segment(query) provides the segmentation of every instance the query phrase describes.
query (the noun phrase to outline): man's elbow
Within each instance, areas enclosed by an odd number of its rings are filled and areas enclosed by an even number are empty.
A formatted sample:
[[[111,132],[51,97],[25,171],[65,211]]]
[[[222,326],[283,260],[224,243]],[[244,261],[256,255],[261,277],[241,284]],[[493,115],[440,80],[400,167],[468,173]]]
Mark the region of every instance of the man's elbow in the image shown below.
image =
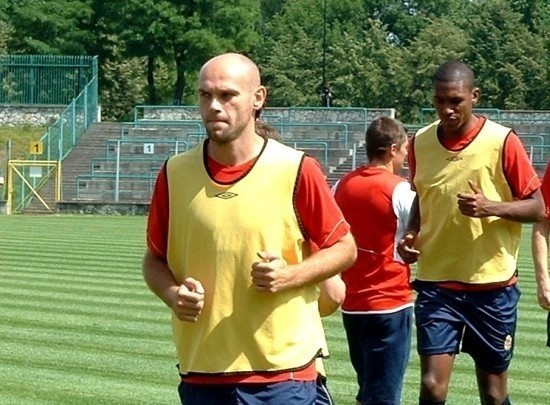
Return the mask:
[[[356,260],[357,256],[357,250],[355,241],[350,232],[343,237],[341,241],[344,247],[345,247],[345,251],[343,267],[342,271],[346,270],[354,264]]]
[[[541,192],[538,189],[532,197],[533,207],[532,212],[533,210],[533,214],[530,222],[539,222],[545,219],[546,215],[546,206]]]
[[[542,237],[543,238],[548,238],[549,235],[550,237],[550,219],[545,216],[541,220],[534,223],[532,227],[532,237],[534,238],[538,236]]]
[[[533,210],[532,215],[529,222],[536,223],[538,223],[544,220],[546,216],[546,212],[545,207],[543,204],[537,204],[537,205]]]

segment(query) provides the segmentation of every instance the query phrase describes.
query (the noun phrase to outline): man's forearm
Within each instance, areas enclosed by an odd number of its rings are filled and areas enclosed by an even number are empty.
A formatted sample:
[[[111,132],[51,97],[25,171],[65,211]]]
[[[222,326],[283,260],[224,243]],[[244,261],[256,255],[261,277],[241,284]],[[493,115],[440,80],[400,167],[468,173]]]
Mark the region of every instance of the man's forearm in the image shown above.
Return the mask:
[[[172,297],[177,294],[179,286],[169,269],[167,263],[147,251],[144,256],[142,263],[142,273],[147,285],[152,292],[156,295],[170,308],[172,308]]]
[[[535,192],[531,198],[509,202],[493,203],[492,207],[487,207],[491,214],[509,220],[522,223],[531,223],[539,221],[543,219],[545,213],[544,202],[540,190]]]
[[[332,246],[321,249],[313,254],[301,263],[292,266],[294,274],[292,287],[299,287],[317,283],[329,278],[349,268],[355,261],[357,254],[356,244],[350,232]]]
[[[413,232],[418,233],[420,230],[420,212],[418,196],[415,196],[410,210],[408,222],[406,232]]]
[[[536,280],[539,286],[549,281],[548,268],[548,245],[550,229],[550,222],[547,218],[534,224],[532,232],[532,251]]]

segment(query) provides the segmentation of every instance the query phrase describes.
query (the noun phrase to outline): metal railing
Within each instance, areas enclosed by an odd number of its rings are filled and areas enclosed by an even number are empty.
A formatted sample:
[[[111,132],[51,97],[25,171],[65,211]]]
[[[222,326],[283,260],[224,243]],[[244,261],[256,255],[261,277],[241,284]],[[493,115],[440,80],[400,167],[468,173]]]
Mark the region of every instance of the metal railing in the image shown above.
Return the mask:
[[[322,161],[320,162],[322,166],[328,166],[329,154],[329,147],[327,142],[317,141],[294,141],[285,144],[293,147],[294,149],[303,150],[307,152],[311,152],[315,149],[320,149],[322,153]]]
[[[67,105],[82,92],[85,87],[97,76],[97,57],[87,56],[39,55],[0,55],[0,104],[11,105]]]

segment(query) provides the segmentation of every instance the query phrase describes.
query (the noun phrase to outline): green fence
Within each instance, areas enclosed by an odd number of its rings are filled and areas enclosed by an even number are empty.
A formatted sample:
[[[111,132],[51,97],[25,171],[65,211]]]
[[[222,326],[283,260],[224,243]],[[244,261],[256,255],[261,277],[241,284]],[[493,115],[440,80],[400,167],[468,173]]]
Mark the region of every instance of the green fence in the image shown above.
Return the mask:
[[[98,120],[98,107],[97,78],[94,78],[60,115],[60,116],[52,126],[48,127],[47,131],[40,140],[44,143],[44,151],[43,155],[34,155],[34,159],[51,160],[62,160],[67,156],[78,140],[86,131],[90,125]]]
[[[11,105],[31,104],[48,105],[67,105],[83,91],[93,79],[97,77],[97,57],[87,56],[26,55],[0,55],[0,104]]]

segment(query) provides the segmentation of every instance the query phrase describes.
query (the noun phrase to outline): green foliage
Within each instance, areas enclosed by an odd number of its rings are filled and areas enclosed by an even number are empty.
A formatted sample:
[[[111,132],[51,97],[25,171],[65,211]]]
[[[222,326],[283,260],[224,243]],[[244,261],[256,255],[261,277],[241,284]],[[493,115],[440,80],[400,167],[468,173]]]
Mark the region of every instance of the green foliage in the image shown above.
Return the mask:
[[[550,97],[547,90],[542,84],[548,80],[550,58],[544,47],[543,38],[534,34],[521,21],[523,16],[511,9],[509,2],[504,0],[495,0],[489,2],[467,21],[463,29],[468,29],[470,36],[470,46],[465,58],[477,73],[478,84],[482,91],[482,96],[480,106],[505,109],[529,109],[536,105],[538,109],[550,109]]]
[[[100,102],[102,106],[102,115],[104,120],[130,120],[131,109],[136,105],[145,104],[144,91],[146,87],[145,78],[145,67],[144,58],[123,58],[117,49],[120,46],[116,38],[105,38],[110,41],[114,50],[112,59],[103,60],[102,78],[101,85],[103,90],[100,93]]]
[[[13,34],[13,28],[9,22],[4,21],[0,20],[0,53],[7,53],[8,49],[8,42],[12,36]]]
[[[15,30],[11,38],[10,49],[17,50],[16,53],[72,55],[86,54],[89,44],[94,42],[95,38],[94,32],[89,23],[92,16],[92,10],[90,6],[90,0],[51,0],[45,1],[20,0],[11,2],[6,10],[9,16],[9,20]]]
[[[25,159],[28,153],[30,143],[40,139],[46,132],[46,127],[32,127],[28,126],[16,127],[4,127],[0,127],[0,170],[3,170],[7,162],[7,144],[10,139],[12,148],[11,153],[12,159]]]
[[[397,105],[401,118],[412,123],[421,108],[431,106],[433,94],[432,85],[432,76],[439,65],[445,61],[453,59],[462,60],[468,47],[468,33],[455,25],[449,20],[437,18],[420,31],[416,39],[411,42],[410,46],[403,50],[404,54],[403,62],[407,67],[402,75],[408,75],[410,81],[403,86],[412,90],[400,94],[401,103]],[[441,37],[446,39],[443,44]]]
[[[151,104],[181,103],[186,97],[187,80],[189,75],[193,75],[208,58],[218,53],[230,50],[248,52],[259,39],[256,29],[259,24],[260,13],[257,2],[246,0],[231,2],[216,0],[183,2],[174,0],[122,0],[103,4],[101,22],[105,29],[120,40],[122,55],[130,58],[146,57],[148,61],[146,73],[148,97],[146,103]],[[158,90],[157,82],[161,79],[173,80],[171,94]],[[174,72],[159,78],[158,72],[159,66],[170,69]]]
[[[439,63],[450,58],[460,59],[472,64],[482,92],[481,106],[505,109],[550,109],[550,94],[544,84],[550,82],[550,2],[543,0],[414,0],[410,1],[396,0],[200,0],[123,0],[107,2],[102,0],[0,0],[0,52],[13,53],[87,54],[98,55],[100,63],[100,94],[107,119],[121,119],[129,114],[135,104],[196,104],[196,82],[201,65],[216,53],[232,51],[249,54],[258,62],[269,90],[269,106],[322,105],[321,92],[323,81],[328,83],[334,96],[333,106],[395,107],[401,119],[412,122],[417,119],[419,108],[431,106],[431,75]]]

